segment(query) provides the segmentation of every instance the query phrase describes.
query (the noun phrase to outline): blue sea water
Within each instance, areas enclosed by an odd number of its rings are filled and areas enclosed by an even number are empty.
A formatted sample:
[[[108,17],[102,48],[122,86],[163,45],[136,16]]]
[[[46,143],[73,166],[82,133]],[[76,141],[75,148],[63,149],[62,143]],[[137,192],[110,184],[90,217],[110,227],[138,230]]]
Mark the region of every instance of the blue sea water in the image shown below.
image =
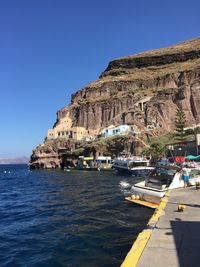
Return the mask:
[[[29,171],[27,165],[0,165],[0,266],[22,267],[58,267],[62,266],[77,267],[81,266],[85,267],[92,266],[120,266],[131,246],[138,234],[145,226],[152,213],[152,211],[144,207],[140,207],[125,201],[124,197],[130,194],[129,185],[134,184],[136,178],[119,176],[111,172],[92,172],[76,171],[66,172],[59,170],[53,170]]]

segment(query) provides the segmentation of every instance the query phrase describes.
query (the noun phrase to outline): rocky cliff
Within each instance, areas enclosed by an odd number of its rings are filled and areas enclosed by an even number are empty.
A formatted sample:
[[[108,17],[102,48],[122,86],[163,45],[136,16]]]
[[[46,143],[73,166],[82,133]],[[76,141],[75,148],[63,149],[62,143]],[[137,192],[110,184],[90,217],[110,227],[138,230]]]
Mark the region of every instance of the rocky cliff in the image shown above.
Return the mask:
[[[181,106],[186,114],[187,126],[189,126],[200,123],[200,37],[192,40],[176,45],[167,48],[150,51],[114,60],[110,62],[106,70],[100,75],[99,79],[76,92],[72,97],[70,105],[65,107],[57,112],[57,120],[54,127],[68,114],[72,122],[72,127],[83,127],[89,130],[99,130],[111,124],[116,125],[123,124],[136,125],[140,131],[144,132],[148,130],[156,131],[157,135],[168,132],[174,129],[174,121],[177,108]]]
[[[174,117],[177,107],[182,106],[186,114],[188,125],[199,123],[200,99],[199,91],[200,89],[200,38],[199,38],[168,48],[144,53],[115,60],[109,63],[107,68],[96,82],[90,84],[73,95],[70,107],[73,118],[73,124],[95,129],[107,126],[112,123],[116,124],[120,123],[137,124],[142,128],[155,122],[165,131],[173,130],[174,124]],[[148,97],[152,98],[147,102],[143,111],[138,107],[137,103]]]

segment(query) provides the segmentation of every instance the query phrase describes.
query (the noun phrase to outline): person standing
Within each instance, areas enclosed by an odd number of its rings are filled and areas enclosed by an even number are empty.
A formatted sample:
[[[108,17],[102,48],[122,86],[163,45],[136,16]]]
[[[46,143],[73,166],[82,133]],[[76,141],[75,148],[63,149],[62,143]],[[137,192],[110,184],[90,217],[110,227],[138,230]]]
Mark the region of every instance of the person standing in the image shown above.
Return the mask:
[[[186,165],[182,170],[183,170],[183,175],[184,187],[187,187],[189,180],[190,171],[187,167]]]

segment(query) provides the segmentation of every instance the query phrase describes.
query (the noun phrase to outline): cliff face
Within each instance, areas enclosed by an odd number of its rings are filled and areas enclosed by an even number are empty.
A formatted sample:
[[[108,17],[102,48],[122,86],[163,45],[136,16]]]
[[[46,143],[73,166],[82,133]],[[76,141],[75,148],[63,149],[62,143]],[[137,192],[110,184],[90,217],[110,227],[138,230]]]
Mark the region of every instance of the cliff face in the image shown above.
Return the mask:
[[[147,52],[114,60],[110,62],[107,68],[101,75],[98,80],[88,85],[72,95],[71,104],[57,112],[57,121],[54,126],[55,126],[68,114],[72,122],[73,127],[79,126],[91,130],[99,130],[111,124],[117,125],[122,124],[136,125],[142,131],[149,129],[156,129],[157,134],[170,131],[174,129],[174,122],[177,108],[182,106],[186,116],[187,126],[200,123],[200,37],[189,41],[166,48]]]
[[[142,129],[156,121],[164,130],[169,131],[173,129],[175,116],[177,108],[182,106],[186,115],[188,125],[196,124],[200,122],[199,114],[200,114],[200,93],[200,68],[197,69],[181,72],[172,73],[145,81],[117,81],[109,82],[108,91],[102,93],[102,88],[92,87],[93,90],[89,89],[85,89],[73,97],[73,105],[70,107],[74,125],[88,128],[97,129],[107,126],[110,124],[136,124]],[[143,111],[140,109],[137,103],[144,100],[148,96],[152,98],[145,104]],[[82,95],[86,96],[82,99],[87,99],[87,101],[80,100]],[[95,97],[95,94],[98,95],[98,90],[101,97]],[[113,96],[113,92],[117,92]]]
[[[182,106],[185,112],[188,126],[200,122],[200,96],[199,92],[200,88],[200,37],[193,40],[174,46],[165,49],[157,50],[123,58],[112,61],[97,81],[83,88],[72,96],[71,105],[66,109],[70,110],[74,126],[80,126],[93,129],[99,129],[110,124],[117,124],[121,123],[136,124],[142,129],[149,125],[156,122],[163,131],[169,131],[173,129],[174,125],[174,118],[178,107]],[[146,97],[151,99],[145,103],[143,111],[138,103],[143,102]],[[58,120],[62,117],[66,108],[58,111]]]

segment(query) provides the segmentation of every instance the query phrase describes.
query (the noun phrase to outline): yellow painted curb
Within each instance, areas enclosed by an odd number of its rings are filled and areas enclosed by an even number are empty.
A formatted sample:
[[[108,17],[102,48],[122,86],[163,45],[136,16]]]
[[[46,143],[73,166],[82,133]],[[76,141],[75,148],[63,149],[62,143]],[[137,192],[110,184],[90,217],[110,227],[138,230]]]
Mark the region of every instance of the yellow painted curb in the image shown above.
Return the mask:
[[[135,267],[138,262],[139,259],[149,239],[151,235],[152,230],[148,230],[141,232],[138,236],[132,247],[126,257],[124,261],[121,265],[121,267]]]
[[[164,210],[168,202],[169,195],[169,191],[168,193],[161,201],[158,207],[155,211],[148,223],[148,225],[151,225],[152,223],[156,223],[159,219],[162,214],[163,214],[163,210]]]
[[[154,230],[150,229],[148,230],[143,230],[138,236],[132,247],[128,253],[125,259],[121,265],[121,267],[135,267],[137,264],[149,240],[153,231]],[[158,207],[150,219],[147,225],[150,226],[155,226],[163,212],[168,202],[170,192],[168,191],[165,196],[161,201]]]

